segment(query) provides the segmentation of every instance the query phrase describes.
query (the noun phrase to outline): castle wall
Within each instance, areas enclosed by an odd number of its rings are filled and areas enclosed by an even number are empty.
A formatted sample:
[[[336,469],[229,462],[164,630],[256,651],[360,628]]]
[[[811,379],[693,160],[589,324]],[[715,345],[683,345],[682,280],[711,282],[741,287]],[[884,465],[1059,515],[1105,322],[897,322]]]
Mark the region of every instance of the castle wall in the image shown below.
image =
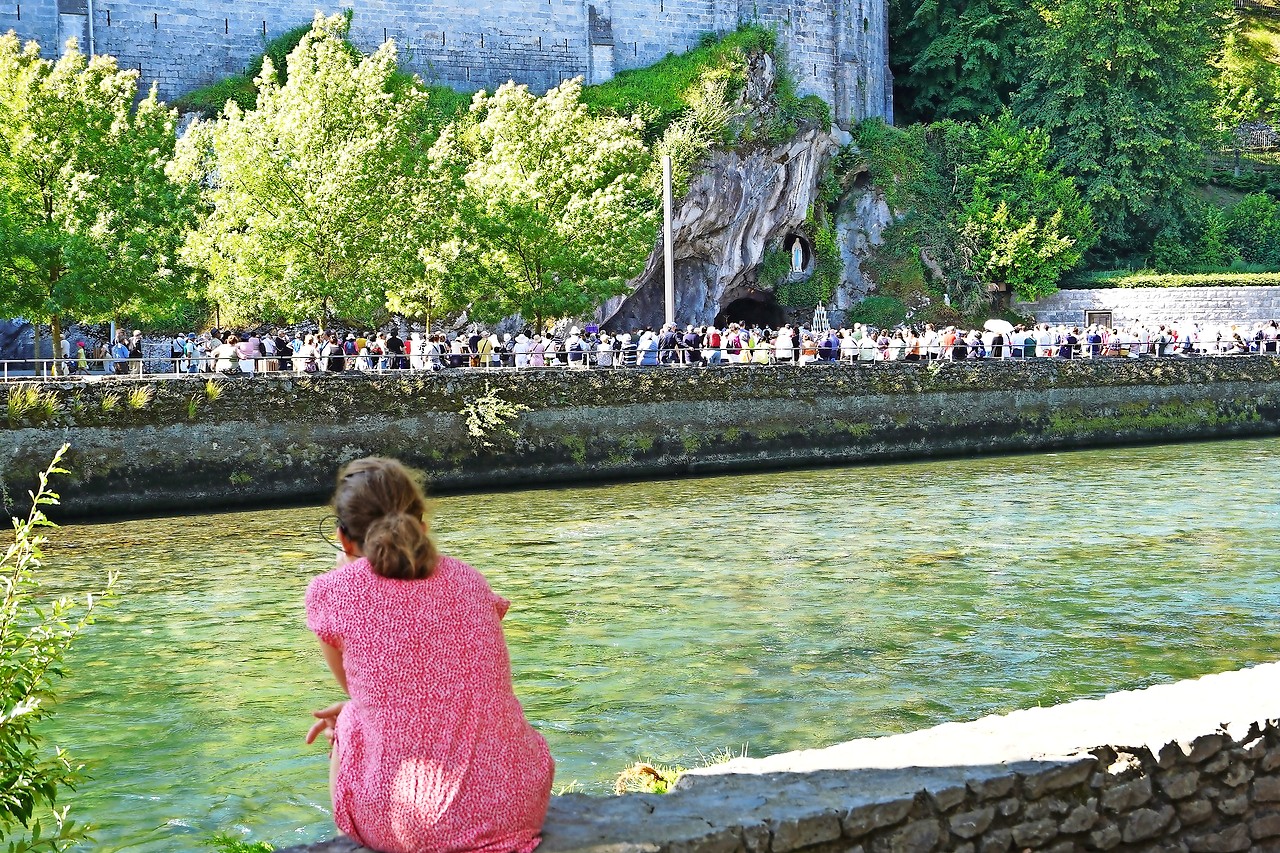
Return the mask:
[[[154,81],[168,100],[245,68],[271,38],[311,20],[317,8],[329,15],[350,7],[354,13],[351,39],[365,51],[393,38],[400,48],[402,64],[430,81],[463,90],[493,88],[511,78],[541,92],[575,75],[599,83],[621,70],[642,67],[696,46],[703,33],[730,31],[742,22],[757,21],[777,28],[801,94],[815,93],[832,105],[841,124],[872,116],[891,117],[885,0],[519,0],[425,3],[408,0],[239,0],[37,0],[0,0],[0,31],[16,30],[21,38],[38,40],[50,55],[72,34],[88,49],[90,16],[95,50],[116,56],[123,67],[140,69],[144,88]]]

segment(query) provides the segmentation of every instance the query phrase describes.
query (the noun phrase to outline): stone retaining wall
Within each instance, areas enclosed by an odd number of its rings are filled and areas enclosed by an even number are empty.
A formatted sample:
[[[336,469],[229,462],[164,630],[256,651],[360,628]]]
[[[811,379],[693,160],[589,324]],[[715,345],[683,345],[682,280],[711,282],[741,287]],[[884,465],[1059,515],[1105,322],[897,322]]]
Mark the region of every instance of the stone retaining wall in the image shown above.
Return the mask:
[[[317,9],[329,14],[353,11],[351,38],[360,49],[370,53],[388,39],[396,40],[400,65],[429,81],[465,91],[496,87],[512,79],[541,92],[577,75],[599,83],[621,70],[641,68],[696,46],[705,33],[723,33],[754,21],[777,30],[800,94],[817,94],[832,106],[841,125],[876,116],[892,121],[892,89],[888,61],[888,10],[884,0],[691,0],[664,3],[660,0],[497,0],[422,2],[407,0],[54,0],[0,0],[0,34],[13,28],[22,39],[37,39],[47,56],[56,56],[67,39],[74,36],[88,52],[91,26],[97,53],[116,55],[121,67],[138,69],[142,92],[155,82],[163,99],[170,100],[231,74],[241,73],[273,37],[311,21]]]
[[[42,403],[30,411],[0,415],[0,501],[23,496],[61,441],[72,445],[60,483],[65,514],[83,516],[324,500],[340,463],[368,454],[394,455],[426,470],[436,490],[507,487],[887,460],[1280,433],[1280,360],[1273,357],[943,363],[932,367],[907,363],[826,366],[596,371],[447,371],[441,374],[280,376],[213,380],[190,377],[39,384]],[[497,400],[526,408],[470,436],[468,429]]]
[[[1117,288],[1081,289],[1062,290],[1038,302],[1019,302],[1014,306],[1019,312],[1033,314],[1039,322],[1085,326],[1087,312],[1112,312],[1114,326],[1128,326],[1134,323],[1190,322],[1214,327],[1236,323],[1252,323],[1280,318],[1280,287],[1246,287]]]
[[[684,775],[672,794],[598,798],[572,794],[553,798],[539,853],[828,853],[1045,850],[1194,851],[1280,850],[1280,664],[1269,664],[1231,673],[963,723],[948,724],[920,732],[753,760],[743,759]],[[364,849],[345,839],[281,853],[354,853]]]

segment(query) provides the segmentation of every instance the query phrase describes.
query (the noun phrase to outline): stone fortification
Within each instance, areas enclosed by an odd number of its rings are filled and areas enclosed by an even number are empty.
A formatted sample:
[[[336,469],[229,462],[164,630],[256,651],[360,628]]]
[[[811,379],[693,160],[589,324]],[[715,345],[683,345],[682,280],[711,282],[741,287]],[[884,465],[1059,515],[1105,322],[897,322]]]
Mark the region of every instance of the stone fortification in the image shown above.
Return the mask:
[[[589,82],[605,81],[618,71],[650,65],[671,52],[688,51],[704,33],[724,32],[750,20],[776,27],[801,94],[815,93],[834,106],[841,125],[873,116],[892,117],[885,0],[537,0],[452,0],[430,3],[401,0],[0,0],[0,32],[11,29],[51,50],[73,35],[100,53],[114,54],[125,67],[140,68],[144,85],[157,80],[162,97],[169,99],[243,69],[271,37],[311,20],[315,12],[354,11],[352,40],[366,51],[391,38],[400,46],[403,65],[430,81],[465,90],[496,87],[510,78],[542,91],[579,74]]]
[[[1280,849],[1280,726],[1274,716],[1280,706],[1280,663],[977,721],[879,739],[855,741],[824,749],[736,762],[687,774],[668,795],[630,795],[606,799],[570,795],[553,798],[540,853],[793,853],[926,853],[930,851],[1194,851],[1198,853]],[[281,853],[357,853],[365,848],[340,840]]]
[[[1280,287],[1241,286],[1235,287],[1112,288],[1062,290],[1042,300],[1016,304],[1017,311],[1034,315],[1039,321],[1084,326],[1093,314],[1110,314],[1112,326],[1127,326],[1134,323],[1199,323],[1203,328],[1238,323],[1252,324],[1280,318]]]
[[[237,377],[210,386],[200,378],[48,383],[38,404],[0,419],[0,498],[19,500],[63,440],[73,446],[64,464],[72,473],[60,482],[64,513],[82,516],[324,500],[340,463],[369,454],[396,456],[426,470],[436,490],[501,487],[652,476],[667,476],[1157,441],[1280,434],[1280,359],[1272,357],[941,363],[935,368],[907,363],[758,367],[514,371],[454,370],[439,374]],[[496,398],[525,407],[501,426],[482,428]],[[468,421],[482,429],[479,439],[469,434]]]

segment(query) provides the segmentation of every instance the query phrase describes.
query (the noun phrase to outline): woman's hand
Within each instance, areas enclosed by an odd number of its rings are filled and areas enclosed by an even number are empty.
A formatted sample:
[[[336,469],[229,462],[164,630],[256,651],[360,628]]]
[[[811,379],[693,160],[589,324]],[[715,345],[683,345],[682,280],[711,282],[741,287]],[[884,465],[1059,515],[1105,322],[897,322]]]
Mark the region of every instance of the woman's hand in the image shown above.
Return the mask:
[[[331,744],[335,735],[337,718],[347,702],[343,701],[313,712],[313,716],[318,719],[310,728],[307,734],[305,743],[312,744],[320,733],[324,731]]]

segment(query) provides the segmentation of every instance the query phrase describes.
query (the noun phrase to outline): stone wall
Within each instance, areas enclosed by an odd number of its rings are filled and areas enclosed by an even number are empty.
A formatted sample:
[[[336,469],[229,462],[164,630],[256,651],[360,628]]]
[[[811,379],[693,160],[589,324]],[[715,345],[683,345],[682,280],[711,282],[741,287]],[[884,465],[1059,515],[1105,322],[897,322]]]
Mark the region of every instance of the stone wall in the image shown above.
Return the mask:
[[[539,853],[793,853],[924,853],[928,851],[1196,851],[1280,850],[1280,663],[1047,708],[1038,708],[891,737],[854,741],[827,748],[734,762],[685,774],[671,794],[594,798],[576,794],[553,798]],[[281,853],[355,853],[364,849],[344,839]]]
[[[1280,433],[1280,359],[1269,357],[944,363],[934,367],[904,363],[823,366],[595,371],[447,371],[441,374],[284,376],[217,380],[190,378],[49,383],[39,405],[10,419],[0,414],[0,499],[23,496],[60,442],[72,444],[61,486],[65,514],[84,516],[324,499],[339,463],[368,454],[394,455],[426,470],[436,490],[506,487],[945,456]],[[528,407],[477,440],[469,435],[467,417],[493,411],[493,398]]]
[[[1079,289],[1062,290],[1038,302],[1019,302],[1014,306],[1019,312],[1032,314],[1041,322],[1084,326],[1087,312],[1111,312],[1114,326],[1127,326],[1134,323],[1189,322],[1214,327],[1236,323],[1252,323],[1280,318],[1280,287],[1239,287],[1121,288]]]
[[[51,54],[72,35],[88,50],[91,8],[95,50],[117,56],[122,66],[140,69],[144,88],[154,80],[166,100],[244,69],[270,38],[311,20],[317,8],[329,14],[348,8],[354,12],[352,40],[367,51],[390,39],[397,41],[403,65],[431,81],[466,90],[495,87],[511,79],[541,91],[579,74],[594,83],[610,78],[616,71],[647,66],[670,53],[688,51],[704,33],[729,31],[744,22],[757,21],[777,28],[801,94],[815,93],[834,106],[842,125],[872,116],[893,117],[887,50],[887,16],[885,0],[491,0],[431,3],[402,0],[201,0],[0,0],[0,33],[13,28],[24,39],[36,39]]]

